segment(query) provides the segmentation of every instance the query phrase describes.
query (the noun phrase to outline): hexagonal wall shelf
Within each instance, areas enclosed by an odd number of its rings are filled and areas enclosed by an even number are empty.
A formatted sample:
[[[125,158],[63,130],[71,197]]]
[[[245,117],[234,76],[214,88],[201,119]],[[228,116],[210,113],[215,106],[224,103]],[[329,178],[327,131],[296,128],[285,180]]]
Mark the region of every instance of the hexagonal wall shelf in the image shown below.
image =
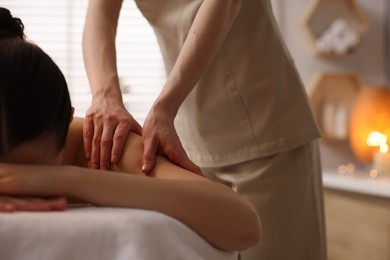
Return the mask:
[[[349,136],[349,123],[351,111],[356,97],[362,86],[360,77],[354,73],[320,73],[313,78],[309,87],[309,95],[312,108],[323,138],[330,140],[347,140]]]
[[[316,54],[327,56],[341,56],[353,52],[358,46],[367,31],[368,25],[366,17],[356,2],[356,0],[311,0],[303,18],[301,26],[311,48]]]

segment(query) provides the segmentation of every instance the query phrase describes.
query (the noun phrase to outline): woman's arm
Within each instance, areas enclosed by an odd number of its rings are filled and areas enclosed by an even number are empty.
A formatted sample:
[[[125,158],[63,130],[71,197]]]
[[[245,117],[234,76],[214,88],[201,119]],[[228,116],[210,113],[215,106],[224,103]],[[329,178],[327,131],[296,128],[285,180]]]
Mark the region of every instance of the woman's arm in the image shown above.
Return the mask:
[[[250,204],[232,190],[220,184],[214,183],[192,173],[183,172],[179,178],[170,178],[171,172],[165,173],[164,179],[159,178],[135,176],[135,175],[94,170],[72,166],[57,167],[53,166],[28,166],[28,173],[23,165],[0,165],[1,169],[0,176],[0,193],[6,195],[19,195],[37,197],[65,196],[78,199],[99,206],[137,208],[157,211],[168,215],[181,221],[217,248],[224,250],[236,250],[240,251],[254,245],[259,241],[260,231],[260,223],[256,213]]]

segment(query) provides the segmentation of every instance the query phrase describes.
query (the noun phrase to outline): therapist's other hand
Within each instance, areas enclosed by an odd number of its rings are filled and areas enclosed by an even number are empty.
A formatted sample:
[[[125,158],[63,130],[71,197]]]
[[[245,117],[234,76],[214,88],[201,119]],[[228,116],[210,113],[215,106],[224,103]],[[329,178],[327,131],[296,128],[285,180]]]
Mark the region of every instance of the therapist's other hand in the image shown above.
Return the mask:
[[[144,147],[143,155],[141,159],[142,171],[147,174],[154,168],[156,156],[157,153],[165,154],[169,160],[183,168],[196,173],[202,175],[200,168],[190,160],[182,146],[179,138],[173,124],[173,118],[163,113],[157,111],[152,107],[145,120],[142,132]]]
[[[142,129],[138,122],[135,120],[125,108],[123,104],[110,103],[108,99],[105,100],[93,101],[91,106],[88,110],[84,121],[83,132],[83,139],[85,155],[90,162],[91,168],[107,170],[110,169],[112,163],[118,162],[122,155],[124,144],[130,131],[134,132],[141,135]]]
[[[0,195],[0,212],[4,212],[27,211],[64,211],[67,207],[67,201],[64,197],[48,198],[19,197],[3,196]]]

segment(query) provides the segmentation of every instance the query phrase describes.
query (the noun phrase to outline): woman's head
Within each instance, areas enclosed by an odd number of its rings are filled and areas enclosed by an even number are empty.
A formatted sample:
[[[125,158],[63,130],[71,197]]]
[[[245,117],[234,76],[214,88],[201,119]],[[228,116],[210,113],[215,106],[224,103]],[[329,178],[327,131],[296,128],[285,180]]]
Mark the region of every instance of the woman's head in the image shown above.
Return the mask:
[[[11,38],[16,38],[25,39],[24,30],[24,26],[22,22],[19,18],[13,17],[8,9],[0,7],[0,39]]]
[[[53,151],[57,153],[63,148],[72,114],[70,99],[65,79],[59,68],[48,55],[37,46],[24,40],[23,25],[19,19],[13,17],[1,7],[0,12],[0,126],[0,159],[19,146],[40,139],[51,140],[52,147],[47,147],[47,151]]]

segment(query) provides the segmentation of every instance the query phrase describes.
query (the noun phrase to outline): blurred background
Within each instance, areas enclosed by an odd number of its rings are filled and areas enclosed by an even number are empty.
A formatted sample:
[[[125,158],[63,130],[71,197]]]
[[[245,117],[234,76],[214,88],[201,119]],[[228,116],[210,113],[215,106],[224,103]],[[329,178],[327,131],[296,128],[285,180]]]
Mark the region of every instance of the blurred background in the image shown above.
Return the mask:
[[[276,21],[301,77],[322,134],[320,143],[325,195],[325,204],[329,260],[390,260],[390,155],[388,148],[390,133],[390,50],[390,4],[388,0],[272,0]],[[20,17],[25,23],[28,39],[38,44],[53,58],[63,71],[68,82],[76,115],[84,116],[91,99],[90,92],[83,64],[81,49],[81,37],[88,0],[0,0],[0,5],[10,9],[14,16]],[[119,24],[117,41],[118,65],[121,86],[127,108],[141,124],[165,80],[164,69],[159,48],[152,30],[137,8],[134,1],[124,1]]]

